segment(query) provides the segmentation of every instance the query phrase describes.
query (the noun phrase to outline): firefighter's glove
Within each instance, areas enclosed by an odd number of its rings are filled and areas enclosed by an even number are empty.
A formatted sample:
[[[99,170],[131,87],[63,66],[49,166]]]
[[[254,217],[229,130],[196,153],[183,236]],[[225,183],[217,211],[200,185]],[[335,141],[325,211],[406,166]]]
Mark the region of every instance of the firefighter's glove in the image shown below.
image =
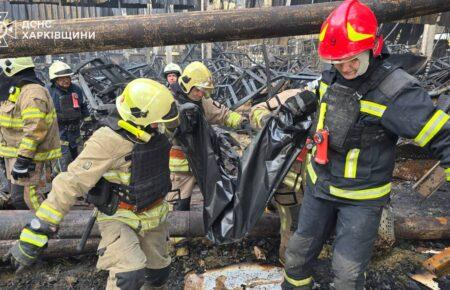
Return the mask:
[[[292,97],[288,98],[283,106],[283,107],[289,111],[293,114],[295,118],[303,118],[311,114],[316,110],[317,102],[317,96],[312,91],[305,90]]]
[[[12,169],[11,174],[14,179],[17,180],[20,178],[25,178],[29,177],[30,170],[31,172],[32,170],[32,159],[21,156],[18,156],[18,157]]]
[[[250,123],[248,119],[243,119],[240,124],[239,127],[240,130],[251,131],[252,129]]]
[[[12,267],[16,270],[16,273],[20,273],[28,267],[34,264],[40,255],[47,246],[48,241],[48,237],[57,231],[57,227],[36,217],[22,230],[19,240],[11,248],[3,258],[3,261],[10,263]]]
[[[197,125],[198,116],[200,109],[196,104],[190,103],[184,103],[186,104],[181,104],[178,109],[179,111],[180,124],[177,129],[177,133],[181,134],[190,133],[194,131],[194,129]]]

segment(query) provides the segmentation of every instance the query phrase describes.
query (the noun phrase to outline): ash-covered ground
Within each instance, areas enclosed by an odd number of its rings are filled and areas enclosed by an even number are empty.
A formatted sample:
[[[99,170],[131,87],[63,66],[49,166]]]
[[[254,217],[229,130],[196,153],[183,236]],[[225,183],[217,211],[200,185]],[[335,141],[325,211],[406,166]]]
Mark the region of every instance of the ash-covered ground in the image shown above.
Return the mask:
[[[278,239],[269,238],[247,239],[239,243],[217,246],[202,238],[189,239],[187,246],[190,252],[184,256],[176,256],[176,249],[172,250],[173,257],[172,270],[169,282],[169,289],[183,289],[186,274],[193,272],[201,273],[207,270],[242,263],[259,263],[280,266],[278,260]],[[43,261],[27,272],[15,277],[12,271],[4,267],[0,271],[0,289],[104,289],[107,276],[106,272],[97,272],[95,268],[96,259],[95,255],[86,255],[73,258],[57,259],[49,261]],[[421,270],[420,262],[433,255],[424,251],[429,250],[441,250],[446,247],[450,246],[450,241],[411,241],[401,240],[388,252],[375,252],[367,274],[366,289],[428,289],[409,278],[408,274]],[[392,201],[395,211],[403,216],[419,215],[424,216],[448,216],[450,211],[449,201],[450,193],[446,191],[439,191],[423,203],[417,193],[412,194],[409,183],[402,182],[395,185]],[[332,241],[331,239],[322,252],[316,266],[315,289],[332,289],[331,259]],[[438,282],[441,289],[450,289],[450,277],[439,278]],[[254,253],[254,245],[263,250],[267,259],[263,261],[257,259]]]

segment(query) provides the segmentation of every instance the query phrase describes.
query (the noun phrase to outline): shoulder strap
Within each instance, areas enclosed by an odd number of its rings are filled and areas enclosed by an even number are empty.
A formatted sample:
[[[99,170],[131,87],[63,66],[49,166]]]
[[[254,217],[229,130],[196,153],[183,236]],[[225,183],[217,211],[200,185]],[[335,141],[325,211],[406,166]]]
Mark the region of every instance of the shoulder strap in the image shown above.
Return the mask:
[[[362,83],[362,84],[357,90],[359,94],[363,96],[365,95],[371,90],[375,88],[387,77],[396,70],[399,69],[399,66],[395,64],[391,64],[391,63],[387,61],[383,61],[383,63],[378,66],[374,71],[367,81]]]

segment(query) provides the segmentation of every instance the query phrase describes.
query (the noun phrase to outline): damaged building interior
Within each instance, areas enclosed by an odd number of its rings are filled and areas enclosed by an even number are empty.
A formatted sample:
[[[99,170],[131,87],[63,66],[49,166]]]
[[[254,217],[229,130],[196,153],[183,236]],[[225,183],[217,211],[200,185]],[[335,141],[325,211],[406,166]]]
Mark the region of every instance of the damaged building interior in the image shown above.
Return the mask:
[[[450,289],[450,120],[450,1],[444,0],[22,0],[0,1],[0,99],[0,181],[0,289],[9,289],[257,289]],[[327,234],[311,233],[311,227],[321,228],[318,216],[334,216]],[[349,207],[376,210],[371,222],[363,223],[362,213],[351,217]],[[69,77],[69,103],[64,103],[57,89],[61,78]],[[32,96],[32,107],[25,109],[26,87],[38,84],[41,97]],[[12,138],[17,146],[12,154],[7,136],[12,129],[26,135]],[[164,191],[163,196],[140,200],[144,187],[147,192]],[[140,276],[139,266],[128,267],[132,263],[143,263],[143,277],[155,285],[139,284]],[[19,184],[23,208],[11,202]],[[133,100],[133,84],[140,84],[143,98]],[[360,264],[344,264],[368,248]],[[352,79],[347,73],[360,80],[357,89],[347,92]],[[137,246],[144,262],[126,253]],[[374,33],[364,30],[371,17],[375,18]],[[25,71],[36,73],[14,82],[14,77]],[[344,72],[345,63],[357,61],[359,66]],[[328,198],[315,193],[326,183]],[[205,73],[209,82],[190,85]],[[113,228],[110,216],[128,227]],[[135,234],[119,247],[128,230]],[[203,96],[193,101],[190,94],[196,90]],[[356,111],[338,108],[352,105],[356,99]],[[43,131],[47,141],[33,141]],[[345,8],[344,19],[332,21]],[[346,102],[331,96],[345,93]],[[309,230],[305,216],[315,210],[316,216],[310,214]],[[367,67],[360,74],[365,52]],[[72,156],[63,167],[64,153]],[[356,53],[344,55],[341,46]],[[163,113],[151,107],[168,106]],[[362,234],[374,227],[373,237]],[[36,183],[16,183],[25,178]],[[357,52],[357,46],[373,42]],[[157,208],[157,224],[151,218]],[[338,146],[341,129],[344,142]],[[322,241],[313,250],[313,240]],[[161,147],[149,149],[156,141]],[[336,26],[344,26],[342,36]],[[48,139],[53,129],[56,139]],[[365,77],[366,72],[380,77]],[[335,72],[332,79],[326,72]]]

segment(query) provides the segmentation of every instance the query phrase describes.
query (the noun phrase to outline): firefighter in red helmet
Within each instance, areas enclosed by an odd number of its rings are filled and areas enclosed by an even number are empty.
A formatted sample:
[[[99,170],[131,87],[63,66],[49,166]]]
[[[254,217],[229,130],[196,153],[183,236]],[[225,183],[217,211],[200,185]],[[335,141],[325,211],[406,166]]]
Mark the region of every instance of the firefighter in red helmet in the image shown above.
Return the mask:
[[[395,158],[395,146],[399,136],[412,139],[420,146],[427,149],[440,160],[450,181],[450,130],[449,115],[434,106],[429,96],[416,79],[397,66],[389,62],[389,55],[383,48],[383,39],[378,33],[377,19],[369,7],[356,0],[347,0],[332,12],[323,24],[319,38],[319,56],[321,60],[332,65],[330,69],[323,72],[321,80],[316,90],[318,108],[312,128],[313,134],[329,135],[327,147],[317,145],[311,151],[308,158],[306,187],[298,220],[298,227],[288,244],[283,289],[311,289],[313,280],[311,266],[321,251],[325,241],[335,232],[332,265],[334,276],[334,287],[339,290],[364,289],[366,269],[371,257],[383,209],[388,204]]]

